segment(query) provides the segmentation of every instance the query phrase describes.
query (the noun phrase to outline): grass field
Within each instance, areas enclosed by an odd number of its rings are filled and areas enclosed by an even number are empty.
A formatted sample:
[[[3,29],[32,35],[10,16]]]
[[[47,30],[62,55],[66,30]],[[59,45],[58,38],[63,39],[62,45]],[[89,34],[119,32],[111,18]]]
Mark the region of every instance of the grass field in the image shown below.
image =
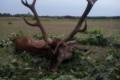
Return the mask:
[[[120,50],[119,48],[115,48],[110,45],[111,43],[107,45],[109,46],[101,46],[101,44],[97,45],[85,44],[80,44],[80,46],[84,48],[88,48],[92,50],[91,54],[87,55],[83,54],[85,53],[79,50],[79,49],[74,51],[74,53],[75,53],[73,57],[69,62],[61,64],[59,67],[59,73],[55,74],[50,73],[47,69],[49,60],[36,56],[32,56],[28,54],[25,54],[28,52],[24,52],[21,54],[14,54],[14,50],[13,45],[6,46],[4,47],[0,47],[0,80],[120,80]],[[0,40],[6,40],[11,33],[22,33],[27,36],[32,36],[35,34],[40,32],[41,31],[37,28],[33,28],[24,23],[23,19],[19,17],[0,17]],[[100,32],[103,36],[99,38],[103,41],[99,43],[105,43],[104,39],[110,40],[109,39],[114,37],[114,42],[120,43],[120,19],[89,19],[88,22],[88,32],[96,30],[100,31]],[[60,36],[64,35],[64,37],[68,35],[77,23],[78,19],[50,19],[42,18],[41,21],[43,25],[44,25],[46,30],[49,35],[56,35]],[[84,38],[84,34],[79,33],[80,34],[77,34],[78,40],[79,42],[79,38]],[[91,38],[89,34],[87,34],[88,39],[88,43],[90,39],[94,41],[93,37]],[[99,35],[94,34],[95,40],[99,37],[95,37]],[[28,18],[31,22],[33,22],[32,20]]]
[[[22,18],[16,17],[1,17],[0,20],[0,40],[3,39],[4,39],[11,33],[13,33],[20,32],[20,31],[27,35],[29,35],[29,36],[39,32],[41,31],[37,28],[34,28],[30,27],[26,24],[24,22]],[[74,27],[77,23],[78,20],[74,19],[76,20],[72,19],[73,20],[65,19],[40,19],[42,20],[42,24],[43,24],[48,34],[64,35],[66,35],[70,33],[70,32]],[[93,30],[98,29],[96,30],[101,30],[101,32],[108,36],[109,36],[120,31],[120,19],[91,19],[93,20],[88,20],[88,30]]]

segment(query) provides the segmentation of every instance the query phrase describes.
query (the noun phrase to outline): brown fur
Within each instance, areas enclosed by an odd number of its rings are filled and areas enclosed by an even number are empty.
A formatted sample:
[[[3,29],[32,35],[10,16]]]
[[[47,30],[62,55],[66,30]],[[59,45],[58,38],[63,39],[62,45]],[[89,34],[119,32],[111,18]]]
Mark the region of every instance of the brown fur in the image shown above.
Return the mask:
[[[48,51],[49,49],[48,50],[47,45],[45,41],[43,40],[35,40],[29,37],[17,37],[15,40],[15,46],[16,50],[26,50],[24,51],[30,52],[34,54],[46,55],[48,53],[43,53],[43,51]],[[51,44],[51,41],[48,42]]]

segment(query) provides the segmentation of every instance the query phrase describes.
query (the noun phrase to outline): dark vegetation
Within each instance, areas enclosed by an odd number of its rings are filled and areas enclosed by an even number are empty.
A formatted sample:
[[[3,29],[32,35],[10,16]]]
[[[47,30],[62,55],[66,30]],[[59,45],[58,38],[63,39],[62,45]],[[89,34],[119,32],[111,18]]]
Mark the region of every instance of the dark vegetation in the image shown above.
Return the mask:
[[[35,56],[30,55],[28,52],[13,52],[15,51],[14,48],[15,47],[11,40],[15,38],[15,35],[17,36],[21,36],[24,35],[20,33],[16,34],[9,36],[7,40],[1,40],[0,43],[0,54],[7,54],[9,59],[9,63],[4,63],[0,64],[0,79],[7,80],[29,80],[68,80],[66,79],[75,80],[81,80],[79,79],[86,80],[119,80],[120,78],[120,63],[119,65],[120,59],[120,49],[118,48],[114,48],[114,46],[112,46],[113,41],[114,43],[114,38],[111,39],[111,41],[107,38],[104,37],[102,33],[96,30],[88,33],[92,33],[93,36],[89,36],[83,40],[86,40],[84,41],[77,38],[75,40],[79,42],[80,46],[82,44],[89,45],[102,46],[107,47],[107,52],[103,60],[100,59],[94,58],[98,56],[94,56],[93,58],[92,54],[95,55],[93,51],[89,54],[85,53],[78,49],[76,49],[73,51],[74,55],[73,56],[70,60],[63,63],[59,66],[59,70],[58,73],[54,74],[48,71],[48,65],[49,59],[45,57],[37,56],[33,55]],[[42,39],[41,34],[35,34],[33,37],[37,39]],[[102,37],[97,38],[98,34],[102,35]],[[104,44],[106,45],[101,45],[101,43]],[[108,44],[108,40],[110,44]],[[89,42],[88,40],[89,38]],[[94,36],[96,37],[93,37]]]
[[[90,45],[103,46],[109,46],[111,42],[110,40],[112,39],[109,39],[105,38],[103,34],[98,30],[99,31],[95,30],[87,33],[88,34],[85,38],[81,39],[78,38],[77,41],[82,44],[86,45]]]

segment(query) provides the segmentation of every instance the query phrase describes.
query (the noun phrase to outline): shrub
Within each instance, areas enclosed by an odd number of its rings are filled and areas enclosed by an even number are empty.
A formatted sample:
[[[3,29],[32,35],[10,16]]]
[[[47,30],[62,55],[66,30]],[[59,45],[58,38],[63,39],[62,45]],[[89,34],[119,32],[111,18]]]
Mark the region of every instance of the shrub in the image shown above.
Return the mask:
[[[92,33],[91,31],[89,35],[88,33],[88,36],[84,39],[80,39],[78,38],[77,40],[79,43],[92,45],[103,46],[104,46],[108,45],[109,41],[108,42],[107,37],[106,39],[100,31],[93,31]]]
[[[6,47],[7,47],[12,44],[11,40],[9,39],[5,40],[1,40],[0,42],[0,46],[1,48]]]

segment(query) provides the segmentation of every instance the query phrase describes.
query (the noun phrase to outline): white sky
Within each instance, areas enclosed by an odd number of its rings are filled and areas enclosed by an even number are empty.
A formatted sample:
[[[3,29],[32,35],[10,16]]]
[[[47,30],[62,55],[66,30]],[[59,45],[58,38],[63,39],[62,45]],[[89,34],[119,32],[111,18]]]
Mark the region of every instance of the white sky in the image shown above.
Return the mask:
[[[84,10],[86,6],[87,3],[86,0],[37,0],[36,8],[38,13],[40,14],[38,15],[45,15],[58,16],[69,15],[76,16],[80,16]],[[92,16],[120,16],[120,0],[98,0],[91,11],[89,15]],[[1,0],[0,3],[0,13],[9,13],[13,14],[20,13],[26,13],[30,12],[29,9],[25,8],[21,3],[21,0]],[[33,0],[27,0],[31,2]]]

